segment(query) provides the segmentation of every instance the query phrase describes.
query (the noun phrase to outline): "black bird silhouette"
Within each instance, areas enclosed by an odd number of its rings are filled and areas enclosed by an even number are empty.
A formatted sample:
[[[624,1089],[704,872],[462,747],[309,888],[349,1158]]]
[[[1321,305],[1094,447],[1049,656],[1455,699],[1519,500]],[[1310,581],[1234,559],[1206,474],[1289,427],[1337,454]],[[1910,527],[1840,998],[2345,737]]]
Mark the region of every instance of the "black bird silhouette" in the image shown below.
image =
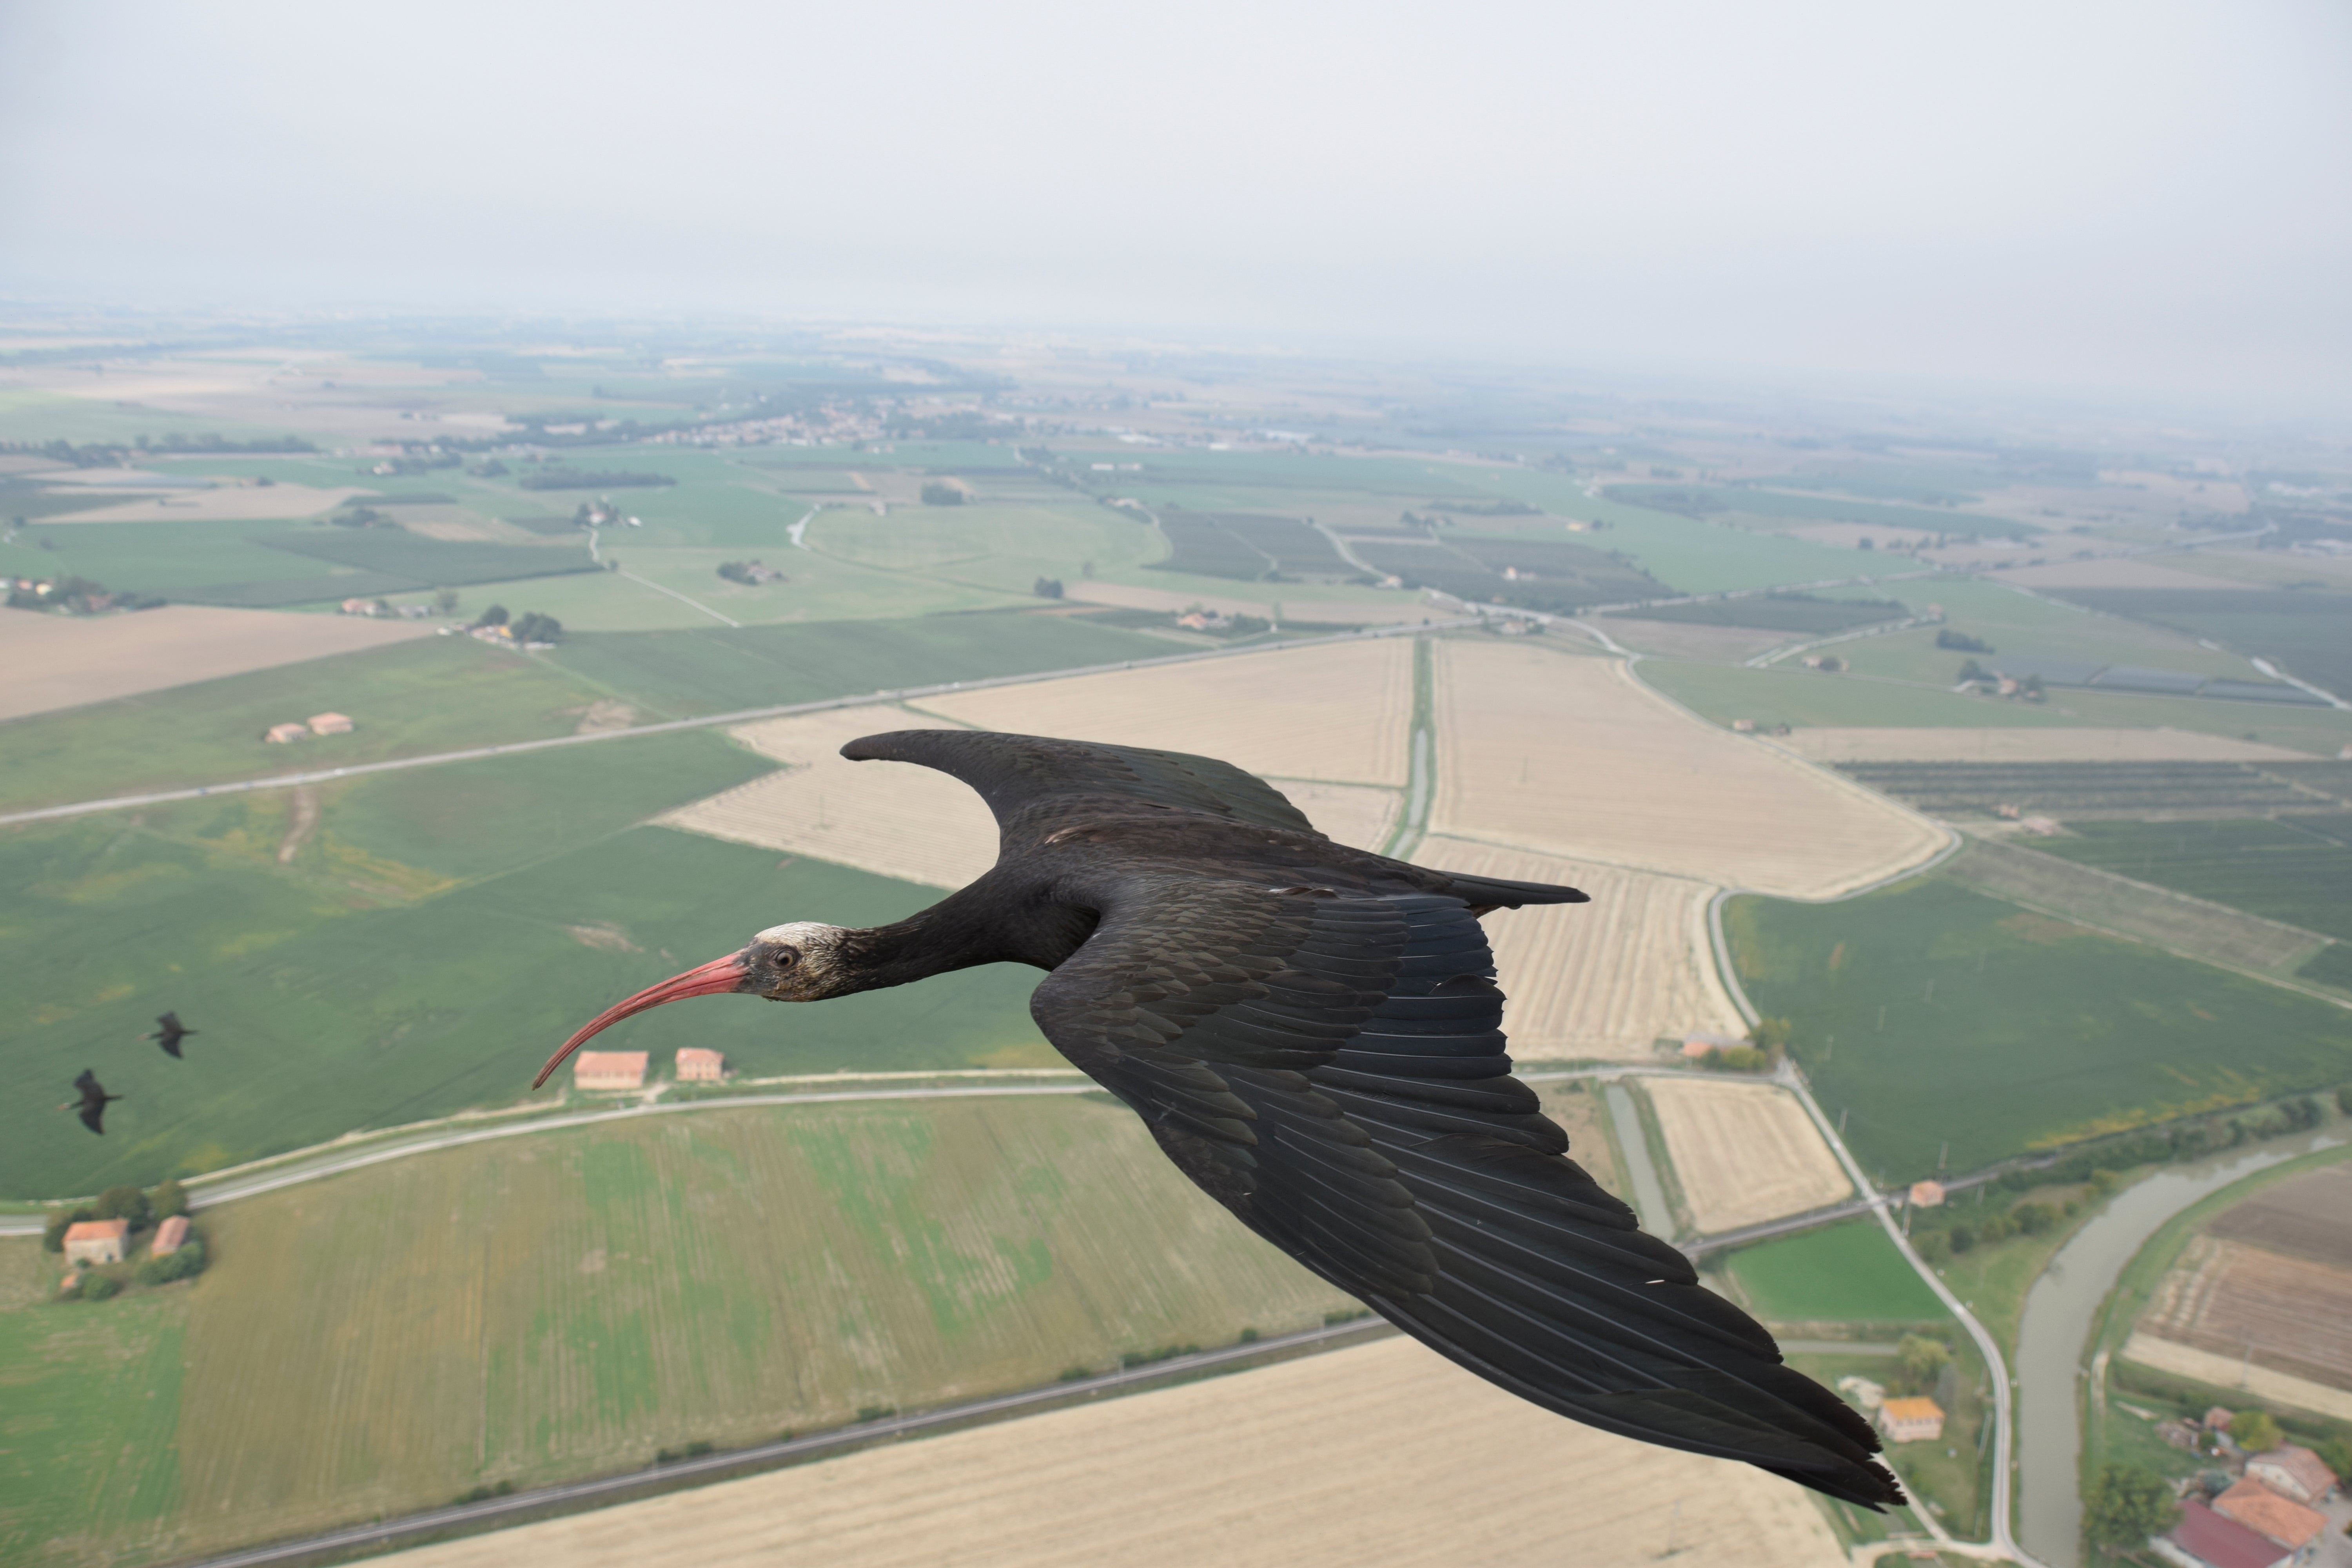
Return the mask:
[[[79,1115],[81,1121],[91,1132],[103,1135],[102,1121],[105,1105],[125,1097],[106,1093],[91,1069],[85,1069],[75,1081],[75,1086],[79,1092]],[[58,1109],[76,1109],[76,1102],[68,1101]]]
[[[971,965],[1015,961],[1050,972],[1033,996],[1033,1016],[1058,1050],[1139,1115],[1169,1159],[1246,1226],[1415,1338],[1497,1385],[1570,1419],[1672,1447],[1742,1461],[1872,1509],[1903,1500],[1869,1424],[1827,1390],[1786,1365],[1764,1328],[1698,1283],[1690,1263],[1564,1155],[1569,1140],[1510,1072],[1492,954],[1477,918],[1501,907],[1586,901],[1577,889],[1440,872],[1334,844],[1275,789],[1228,763],[1182,753],[985,732],[919,730],[870,736],[842,748],[848,759],[914,762],[958,777],[983,796],[1001,828],[1000,859],[982,879],[903,922],[860,931],[801,921],[761,931],[745,948],[642,991],[600,1014],[549,1059],[539,1083],[583,1042],[624,1017],[684,997],[734,993],[806,1002],[903,984]]]
[[[159,1030],[142,1037],[158,1042],[163,1052],[175,1058],[184,1058],[180,1042],[184,1038],[200,1032],[184,1026],[177,1017],[175,1012],[168,1012],[156,1019]]]

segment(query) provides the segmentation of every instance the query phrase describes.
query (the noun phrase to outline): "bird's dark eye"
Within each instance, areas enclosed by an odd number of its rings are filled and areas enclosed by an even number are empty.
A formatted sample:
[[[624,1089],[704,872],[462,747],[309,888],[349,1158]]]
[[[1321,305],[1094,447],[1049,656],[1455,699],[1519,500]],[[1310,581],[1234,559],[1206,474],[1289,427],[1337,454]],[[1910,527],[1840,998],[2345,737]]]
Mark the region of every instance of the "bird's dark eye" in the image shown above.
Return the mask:
[[[799,952],[787,948],[777,950],[773,956],[773,963],[780,969],[786,969],[795,965],[800,956]]]

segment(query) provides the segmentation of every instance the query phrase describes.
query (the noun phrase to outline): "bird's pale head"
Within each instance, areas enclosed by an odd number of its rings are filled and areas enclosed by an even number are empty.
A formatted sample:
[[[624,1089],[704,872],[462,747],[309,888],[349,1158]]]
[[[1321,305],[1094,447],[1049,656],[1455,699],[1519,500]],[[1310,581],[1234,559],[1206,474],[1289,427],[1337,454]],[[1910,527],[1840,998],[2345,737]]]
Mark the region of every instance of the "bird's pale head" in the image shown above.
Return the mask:
[[[539,1087],[576,1048],[616,1022],[653,1007],[689,997],[727,994],[753,994],[778,1001],[817,1001],[849,988],[844,944],[847,930],[817,922],[790,922],[762,930],[742,950],[671,977],[617,1003],[580,1029],[544,1064],[532,1087]]]

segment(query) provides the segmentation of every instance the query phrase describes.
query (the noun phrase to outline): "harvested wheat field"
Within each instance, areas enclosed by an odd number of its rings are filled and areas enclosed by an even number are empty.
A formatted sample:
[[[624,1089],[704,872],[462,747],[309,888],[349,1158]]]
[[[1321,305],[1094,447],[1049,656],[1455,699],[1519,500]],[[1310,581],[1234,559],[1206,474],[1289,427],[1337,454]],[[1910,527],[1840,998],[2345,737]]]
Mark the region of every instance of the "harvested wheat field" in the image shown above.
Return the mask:
[[[1263,776],[1401,786],[1406,783],[1412,694],[1411,639],[1402,637],[1299,647],[997,688],[924,700],[920,708],[981,728],[1171,750],[1217,757]]]
[[[1893,728],[1827,727],[1801,729],[1767,742],[1820,763],[1904,761],[2030,763],[2178,761],[2310,761],[2309,752],[2224,736],[2168,729],[2032,728]]]
[[[1852,1194],[1852,1184],[1801,1104],[1787,1090],[1767,1083],[1692,1076],[1661,1076],[1643,1079],[1695,1226],[1701,1235],[1717,1233],[1831,1205]]]
[[[518,1560],[555,1568],[646,1568],[788,1563],[797,1568],[1090,1568],[1114,1561],[1125,1568],[1292,1568],[1297,1564],[1363,1564],[1370,1568],[1645,1568],[1671,1547],[1684,1561],[1758,1568],[1842,1568],[1846,1557],[1804,1490],[1746,1466],[1650,1447],[1561,1420],[1491,1386],[1402,1337],[1181,1387],[1055,1412],[399,1554],[404,1568],[500,1568]]]
[[[2258,1400],[2352,1422],[2352,1394],[2248,1362],[2237,1354],[2220,1354],[2136,1330],[2119,1353],[2123,1360],[2220,1388],[2242,1389]]]
[[[9,677],[0,687],[0,721],[429,636],[433,628],[412,623],[195,605],[168,605],[142,612],[88,617],[0,611],[0,665]]]
[[[1395,826],[1402,797],[1396,792],[1381,788],[1278,778],[1268,781],[1313,823],[1319,831],[1339,843],[1378,852]]]
[[[1541,648],[1478,642],[1442,642],[1438,647],[1436,712],[1440,754],[1433,832],[1635,867],[1796,899],[1829,898],[1917,865],[1944,845],[1944,834],[1923,818],[1844,781],[1697,720],[1635,681],[1621,660],[1560,657]]]
[[[853,763],[838,755],[841,745],[865,735],[898,730],[952,728],[932,718],[891,706],[872,706],[762,721],[729,731],[751,749],[786,765],[786,769],[667,812],[655,821],[705,836],[810,856],[900,879],[945,888],[960,887],[986,872],[995,862],[999,839],[993,820],[981,798],[964,784],[929,768],[887,762]]]
[[[1443,837],[1430,837],[1412,857],[1422,864],[1454,871],[1576,886],[1591,895],[1592,903],[1496,911],[1484,921],[1507,995],[1505,1025],[1515,1058],[1650,1059],[1654,1040],[1696,1030],[1739,1033],[1746,1026],[1719,985],[1709,952],[1704,913],[1714,889],[1701,882]]]

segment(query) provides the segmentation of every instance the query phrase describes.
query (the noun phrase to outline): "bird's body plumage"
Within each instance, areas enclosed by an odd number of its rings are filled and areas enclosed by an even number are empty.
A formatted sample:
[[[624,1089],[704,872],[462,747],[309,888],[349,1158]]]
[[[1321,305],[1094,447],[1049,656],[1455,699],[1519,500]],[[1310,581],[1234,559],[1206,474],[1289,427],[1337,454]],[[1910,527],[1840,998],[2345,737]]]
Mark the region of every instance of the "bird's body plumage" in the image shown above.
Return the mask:
[[[77,1109],[79,1121],[93,1133],[102,1135],[104,1131],[102,1123],[105,1105],[124,1097],[107,1093],[98,1080],[93,1070],[85,1068],[74,1082],[79,1096],[79,1102],[68,1102],[63,1109]]]
[[[750,948],[612,1008],[564,1048],[644,1005],[727,989],[810,1001],[994,961],[1024,963],[1050,972],[1033,997],[1032,1015],[1055,1048],[1138,1113],[1170,1160],[1250,1228],[1456,1363],[1548,1409],[1608,1430],[1691,1451],[1742,1460],[1867,1507],[1901,1500],[1869,1425],[1826,1390],[1785,1366],[1763,1327],[1698,1284],[1690,1265],[1565,1155],[1569,1141],[1510,1071],[1492,953],[1477,917],[1497,908],[1585,900],[1576,889],[1472,877],[1412,866],[1332,842],[1272,787],[1228,763],[1178,753],[978,731],[916,731],[866,737],[842,749],[849,759],[911,762],[951,773],[982,794],[1001,828],[1000,859],[989,874],[908,921],[863,931],[810,926],[808,939]]]
[[[157,1030],[142,1037],[156,1042],[166,1054],[175,1058],[184,1058],[181,1043],[184,1039],[200,1032],[184,1026],[178,1018],[175,1012],[168,1012],[156,1018]]]

